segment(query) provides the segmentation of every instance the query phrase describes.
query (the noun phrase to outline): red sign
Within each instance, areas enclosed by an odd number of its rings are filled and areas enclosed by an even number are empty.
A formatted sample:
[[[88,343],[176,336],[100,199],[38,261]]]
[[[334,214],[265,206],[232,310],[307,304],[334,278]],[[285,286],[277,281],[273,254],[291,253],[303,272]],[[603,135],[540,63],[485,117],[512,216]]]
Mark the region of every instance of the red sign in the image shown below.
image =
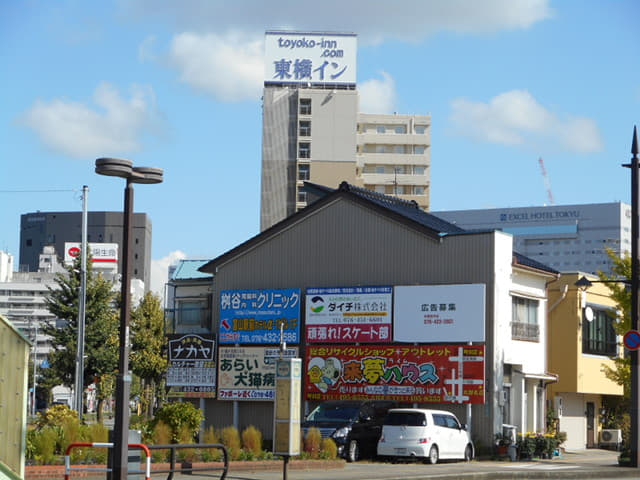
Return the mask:
[[[484,403],[484,345],[440,344],[422,345],[372,345],[350,346],[341,345],[323,346],[308,346],[306,352],[305,392],[307,400],[383,399],[407,402],[452,403]]]
[[[74,247],[73,247],[69,249],[68,252],[71,257],[77,257],[81,252],[80,248]]]

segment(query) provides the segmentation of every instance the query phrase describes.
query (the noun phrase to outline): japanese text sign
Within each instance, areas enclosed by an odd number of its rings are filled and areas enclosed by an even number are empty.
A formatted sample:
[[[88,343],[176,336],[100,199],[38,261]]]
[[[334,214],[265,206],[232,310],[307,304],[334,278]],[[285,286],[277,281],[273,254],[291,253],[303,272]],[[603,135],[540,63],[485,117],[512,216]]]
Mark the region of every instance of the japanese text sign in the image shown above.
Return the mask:
[[[485,284],[462,284],[455,285],[398,286],[394,288],[394,329],[393,340],[400,342],[483,342],[485,338]]]
[[[484,403],[484,345],[441,344],[427,345],[414,345],[308,346],[306,355],[305,388],[306,400],[326,400],[367,399],[393,400],[404,402],[449,403]]]
[[[204,397],[215,398],[216,375],[215,354],[215,341],[213,335],[207,334],[173,334],[168,336],[168,354],[169,364],[167,372],[166,383],[169,388],[168,397]]]
[[[392,287],[345,287],[323,288],[308,288],[306,292],[306,338],[308,343],[378,343],[391,341],[391,325]]]
[[[92,258],[92,263],[117,263],[118,257],[118,243],[88,243],[88,251]],[[68,265],[72,264],[74,259],[81,255],[81,243],[77,242],[65,242],[65,248],[64,263]]]
[[[252,347],[219,347],[218,400],[273,400],[275,393],[276,362],[280,357],[280,348]],[[288,348],[282,355],[286,358],[295,358],[298,354],[298,348]]]
[[[283,324],[283,341],[290,343],[298,343],[300,328],[300,289],[265,289],[263,290],[240,290],[222,291],[220,297],[220,343],[253,343],[264,344],[280,342],[280,328]]]
[[[313,33],[268,31],[265,35],[265,83],[305,83],[356,84],[356,75],[357,36],[353,34],[327,33]]]

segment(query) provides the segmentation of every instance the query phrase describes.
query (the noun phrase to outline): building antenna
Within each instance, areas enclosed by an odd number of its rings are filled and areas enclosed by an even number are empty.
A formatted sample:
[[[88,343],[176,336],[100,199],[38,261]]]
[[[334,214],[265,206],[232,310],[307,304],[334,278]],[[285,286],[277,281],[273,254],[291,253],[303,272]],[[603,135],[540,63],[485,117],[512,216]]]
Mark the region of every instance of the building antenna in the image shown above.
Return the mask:
[[[552,192],[549,178],[545,167],[543,158],[541,156],[538,161],[544,181],[545,186],[547,194],[548,201],[550,206],[556,205],[555,204]]]

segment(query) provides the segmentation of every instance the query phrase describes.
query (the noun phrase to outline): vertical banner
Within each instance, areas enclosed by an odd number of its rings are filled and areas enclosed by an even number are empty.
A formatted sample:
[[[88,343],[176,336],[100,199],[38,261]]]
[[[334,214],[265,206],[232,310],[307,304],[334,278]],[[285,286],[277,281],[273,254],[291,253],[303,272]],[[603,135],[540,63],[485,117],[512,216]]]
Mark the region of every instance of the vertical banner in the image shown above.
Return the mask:
[[[309,345],[306,350],[305,394],[307,400],[353,400],[370,399],[433,403],[484,403],[484,345],[429,344],[425,345],[372,345],[350,346],[343,345],[321,346]]]
[[[378,286],[376,287],[352,287],[308,288],[306,292],[306,339],[308,343],[378,343],[391,341],[392,286]]]
[[[276,361],[280,358],[280,348],[252,347],[219,347],[218,358],[218,400],[274,400],[275,394]],[[294,358],[298,356],[298,348],[288,348],[283,353],[284,358]]]
[[[169,388],[168,397],[198,397],[215,398],[216,384],[215,343],[213,334],[173,334],[168,336],[168,354],[169,364],[166,377],[166,383]]]
[[[301,391],[301,380],[302,364],[300,358],[289,358],[276,361],[276,387],[274,417],[274,454],[292,456],[300,454],[300,441],[301,435],[300,431]]]
[[[272,344],[280,342],[280,329],[283,324],[283,340],[288,343],[298,343],[300,328],[300,289],[264,289],[260,290],[234,290],[222,291],[220,297],[220,316],[219,343],[239,343]]]

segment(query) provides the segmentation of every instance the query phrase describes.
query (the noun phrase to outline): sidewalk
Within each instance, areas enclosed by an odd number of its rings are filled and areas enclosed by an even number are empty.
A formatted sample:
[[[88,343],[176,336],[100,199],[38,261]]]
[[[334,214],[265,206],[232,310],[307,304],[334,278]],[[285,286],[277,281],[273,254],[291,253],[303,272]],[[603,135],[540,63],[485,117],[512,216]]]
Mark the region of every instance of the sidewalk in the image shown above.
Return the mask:
[[[400,463],[360,462],[348,464],[343,461],[290,461],[287,473],[287,480],[428,480],[458,480],[529,479],[573,479],[640,478],[640,470],[617,466],[617,451],[594,450],[568,452],[552,460],[543,460],[527,462],[492,461],[484,460],[467,463],[460,462],[431,465],[420,463]],[[283,462],[269,462],[231,462],[227,478],[230,480],[283,480]],[[220,472],[196,472],[192,475],[174,474],[174,479],[187,480],[220,478]],[[63,478],[64,471],[55,472],[49,471],[48,476],[35,476],[35,467],[27,467],[26,480]],[[82,477],[87,480],[105,479],[105,474]],[[169,476],[165,474],[152,474],[152,479],[163,480]],[[75,475],[71,478],[80,478]]]

